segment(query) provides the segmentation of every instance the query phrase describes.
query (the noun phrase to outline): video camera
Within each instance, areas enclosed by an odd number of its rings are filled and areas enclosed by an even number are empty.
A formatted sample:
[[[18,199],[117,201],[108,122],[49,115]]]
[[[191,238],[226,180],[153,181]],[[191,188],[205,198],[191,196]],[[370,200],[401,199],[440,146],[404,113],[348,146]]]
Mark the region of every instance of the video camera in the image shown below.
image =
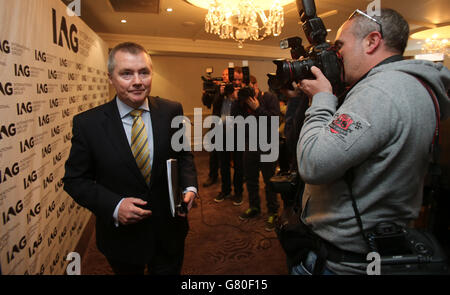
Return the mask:
[[[286,88],[293,90],[292,83],[304,79],[313,79],[315,78],[311,71],[311,67],[315,66],[319,68],[330,82],[333,88],[333,92],[338,95],[344,91],[344,84],[342,79],[343,67],[342,61],[335,47],[326,42],[327,31],[321,18],[316,15],[316,9],[314,0],[297,0],[297,7],[302,25],[303,30],[310,44],[307,51],[302,44],[302,39],[299,37],[292,37],[281,41],[279,46],[283,49],[291,48],[292,61],[283,59],[278,59],[273,61],[277,67],[276,74],[272,73],[268,74],[269,79],[268,81],[269,87],[275,90]],[[305,57],[301,60],[295,60],[301,57]]]
[[[242,86],[234,81],[234,73],[235,71],[233,62],[229,62],[228,68],[228,72],[229,82],[227,83],[224,82],[222,77],[212,77],[213,69],[212,67],[206,69],[207,76],[201,76],[203,83],[203,89],[206,96],[212,98],[220,92],[220,87],[224,85],[224,95],[229,95],[233,93],[236,87],[237,88]],[[245,85],[249,85],[250,81],[250,76],[248,64],[248,60],[244,60],[242,65],[243,81],[242,81]],[[208,99],[205,105],[210,106],[212,101],[210,102],[211,99]]]
[[[221,77],[211,77],[213,72],[213,68],[212,67],[206,69],[206,78],[205,76],[201,76],[201,78],[203,82],[203,89],[205,92],[206,93],[211,94],[215,94],[217,91],[218,84],[223,81],[223,78]]]

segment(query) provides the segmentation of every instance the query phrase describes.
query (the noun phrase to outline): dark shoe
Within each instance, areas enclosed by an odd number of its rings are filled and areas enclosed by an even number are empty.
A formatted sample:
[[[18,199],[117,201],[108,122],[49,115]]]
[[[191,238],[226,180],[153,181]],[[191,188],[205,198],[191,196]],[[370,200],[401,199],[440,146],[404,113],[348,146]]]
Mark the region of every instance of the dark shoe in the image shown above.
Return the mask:
[[[260,213],[260,210],[256,208],[249,208],[243,213],[238,217],[242,220],[247,220],[251,218],[257,217]]]
[[[214,178],[208,177],[208,179],[203,183],[203,187],[208,187],[216,183],[217,183],[217,178]]]
[[[226,199],[231,197],[231,195],[230,194],[226,194],[222,192],[213,200],[218,203],[219,203],[225,200]]]
[[[266,223],[265,227],[266,231],[273,231],[275,227],[276,221],[278,220],[278,216],[277,214],[273,214],[269,216],[266,222]]]
[[[240,194],[235,194],[233,197],[233,205],[238,206],[240,206],[243,202],[243,198],[242,193],[238,193]]]

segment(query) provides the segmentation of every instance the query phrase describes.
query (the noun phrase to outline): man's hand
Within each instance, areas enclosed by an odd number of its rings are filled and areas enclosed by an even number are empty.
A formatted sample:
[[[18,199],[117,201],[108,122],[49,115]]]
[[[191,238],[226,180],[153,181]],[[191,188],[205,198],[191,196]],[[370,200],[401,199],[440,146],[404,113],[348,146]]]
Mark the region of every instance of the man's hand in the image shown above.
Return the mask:
[[[125,198],[120,205],[118,213],[118,219],[120,223],[124,225],[128,225],[136,223],[151,216],[153,211],[143,209],[136,206],[137,205],[143,206],[147,204],[147,202],[141,199],[135,198]]]
[[[320,69],[314,66],[311,69],[311,71],[316,78],[315,80],[304,79],[299,82],[298,86],[300,90],[307,94],[310,99],[316,94],[322,92],[332,93],[332,88],[331,84],[323,74]]]
[[[259,100],[255,98],[249,97],[246,102],[247,102],[248,105],[253,111],[257,109],[260,105]]]
[[[187,210],[189,211],[192,207],[193,202],[196,196],[195,192],[189,191],[184,194],[184,198],[183,200],[187,205]],[[182,217],[186,217],[186,214],[177,213],[178,215]]]

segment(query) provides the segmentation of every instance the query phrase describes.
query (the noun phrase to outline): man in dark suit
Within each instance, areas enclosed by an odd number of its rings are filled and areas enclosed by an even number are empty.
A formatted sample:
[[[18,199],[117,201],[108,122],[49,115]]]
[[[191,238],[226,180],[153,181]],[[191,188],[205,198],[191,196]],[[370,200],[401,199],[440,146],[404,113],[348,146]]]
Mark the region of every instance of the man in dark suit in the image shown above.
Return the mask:
[[[175,152],[171,146],[171,137],[177,130],[171,127],[171,122],[174,117],[183,115],[182,106],[178,103],[156,97],[150,97],[152,77],[152,64],[150,56],[142,46],[132,43],[123,43],[118,45],[111,51],[108,62],[109,80],[116,90],[117,96],[110,102],[75,116],[73,120],[73,132],[72,145],[69,157],[65,165],[64,188],[77,203],[93,212],[96,216],[96,235],[98,248],[105,255],[116,274],[144,274],[146,265],[150,274],[180,274],[184,255],[184,241],[188,231],[188,222],[185,214],[171,215],[169,198],[166,163],[167,159],[173,158],[178,160],[179,180],[184,196],[184,200],[189,210],[197,193],[197,177],[192,154],[186,151]]]

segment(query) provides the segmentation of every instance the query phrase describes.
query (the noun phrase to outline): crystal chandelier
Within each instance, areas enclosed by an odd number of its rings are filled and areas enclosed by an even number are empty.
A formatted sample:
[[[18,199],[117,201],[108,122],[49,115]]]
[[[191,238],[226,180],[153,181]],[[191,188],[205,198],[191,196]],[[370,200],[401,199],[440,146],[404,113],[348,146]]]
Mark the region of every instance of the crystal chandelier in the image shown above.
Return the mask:
[[[410,38],[422,40],[422,51],[425,53],[437,53],[446,55],[450,57],[450,44],[449,40],[450,36],[450,25],[446,25],[448,26],[443,26],[435,28],[417,32],[410,36],[412,37]]]
[[[281,34],[281,30],[284,25],[284,14],[282,4],[286,4],[294,0],[273,0],[269,1],[249,0],[209,0],[208,12],[205,18],[205,30],[209,33],[216,34],[222,39],[233,39],[237,41],[239,49],[243,47],[243,43],[246,39],[259,41],[270,35],[277,36]],[[186,0],[197,6],[197,1]],[[264,2],[270,2],[268,6],[261,5]],[[267,10],[267,16],[264,10]]]
[[[450,56],[450,42],[446,39],[428,38],[430,39],[426,39],[424,44],[422,44],[422,51],[426,52],[427,53],[442,53]]]

